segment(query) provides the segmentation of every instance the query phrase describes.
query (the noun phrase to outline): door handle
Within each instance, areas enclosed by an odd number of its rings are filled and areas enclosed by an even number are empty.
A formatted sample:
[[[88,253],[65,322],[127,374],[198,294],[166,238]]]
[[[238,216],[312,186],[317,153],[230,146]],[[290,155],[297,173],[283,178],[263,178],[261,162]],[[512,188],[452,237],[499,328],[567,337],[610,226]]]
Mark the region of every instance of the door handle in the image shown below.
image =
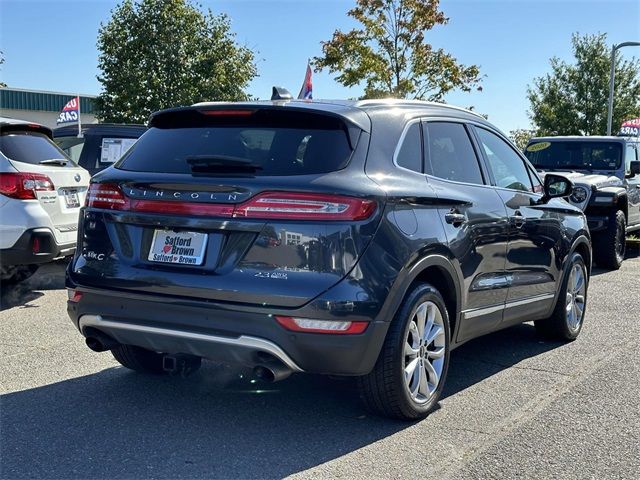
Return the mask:
[[[526,222],[526,217],[525,217],[518,211],[516,211],[514,215],[510,216],[509,218],[511,225],[512,225],[517,228],[521,228]]]
[[[446,223],[453,225],[455,227],[459,227],[466,222],[466,216],[463,214],[455,210],[453,210],[445,214],[445,219]]]

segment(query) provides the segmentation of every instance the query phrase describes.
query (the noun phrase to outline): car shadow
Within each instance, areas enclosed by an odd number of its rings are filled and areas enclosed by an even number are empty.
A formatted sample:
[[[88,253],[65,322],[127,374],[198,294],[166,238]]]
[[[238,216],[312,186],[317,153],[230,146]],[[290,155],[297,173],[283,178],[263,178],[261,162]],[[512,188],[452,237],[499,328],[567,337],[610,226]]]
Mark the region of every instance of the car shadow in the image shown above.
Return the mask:
[[[311,468],[354,451],[411,426],[411,422],[394,421],[366,414],[361,406],[352,380],[298,374],[276,384],[259,384],[227,367],[206,363],[201,372],[186,379],[140,375],[121,368],[109,368],[96,373],[32,389],[3,395],[0,400],[2,476],[6,478],[277,478]],[[468,343],[453,353],[445,396],[452,396],[526,358],[540,354],[560,344],[538,342],[531,325],[522,325]]]
[[[32,277],[20,283],[13,285],[2,285],[0,292],[0,311],[20,306],[31,307],[30,303],[43,295],[42,290],[49,290],[64,289],[65,277],[65,270],[68,263],[64,260],[54,262],[42,265]]]

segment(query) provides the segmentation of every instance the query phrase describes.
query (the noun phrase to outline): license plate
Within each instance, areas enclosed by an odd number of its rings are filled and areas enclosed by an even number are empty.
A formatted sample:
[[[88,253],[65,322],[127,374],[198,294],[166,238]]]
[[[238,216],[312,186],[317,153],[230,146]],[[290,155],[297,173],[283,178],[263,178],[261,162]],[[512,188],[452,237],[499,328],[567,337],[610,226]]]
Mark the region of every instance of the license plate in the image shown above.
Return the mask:
[[[151,246],[148,257],[149,261],[174,264],[195,265],[202,265],[207,242],[207,234],[196,232],[176,232],[168,230],[155,230]]]
[[[80,207],[80,204],[78,195],[77,190],[63,190],[63,194],[65,199],[65,203],[68,209],[69,208],[76,208]]]

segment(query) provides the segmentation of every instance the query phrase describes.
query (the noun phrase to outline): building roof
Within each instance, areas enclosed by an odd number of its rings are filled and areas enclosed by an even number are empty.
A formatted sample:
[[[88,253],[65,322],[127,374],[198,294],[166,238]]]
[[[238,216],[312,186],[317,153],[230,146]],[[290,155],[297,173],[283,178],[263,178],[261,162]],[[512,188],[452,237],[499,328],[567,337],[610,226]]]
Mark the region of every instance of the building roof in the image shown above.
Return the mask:
[[[7,109],[33,111],[60,112],[66,103],[77,95],[72,93],[52,92],[12,88],[0,88],[0,109]],[[96,96],[86,95],[80,95],[80,105],[81,113],[91,114],[95,113],[95,100]]]

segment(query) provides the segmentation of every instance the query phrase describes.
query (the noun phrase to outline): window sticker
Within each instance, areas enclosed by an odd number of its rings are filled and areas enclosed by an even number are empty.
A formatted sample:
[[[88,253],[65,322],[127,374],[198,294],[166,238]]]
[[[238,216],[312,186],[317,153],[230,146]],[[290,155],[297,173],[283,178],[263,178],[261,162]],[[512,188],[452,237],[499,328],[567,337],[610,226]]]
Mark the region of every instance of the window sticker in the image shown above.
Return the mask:
[[[526,150],[529,152],[535,152],[543,150],[549,147],[552,144],[549,142],[538,142],[540,143],[535,143],[528,146]]]
[[[126,153],[131,146],[135,143],[137,139],[123,138],[103,138],[102,142],[100,162],[103,163],[115,163],[122,155]]]

